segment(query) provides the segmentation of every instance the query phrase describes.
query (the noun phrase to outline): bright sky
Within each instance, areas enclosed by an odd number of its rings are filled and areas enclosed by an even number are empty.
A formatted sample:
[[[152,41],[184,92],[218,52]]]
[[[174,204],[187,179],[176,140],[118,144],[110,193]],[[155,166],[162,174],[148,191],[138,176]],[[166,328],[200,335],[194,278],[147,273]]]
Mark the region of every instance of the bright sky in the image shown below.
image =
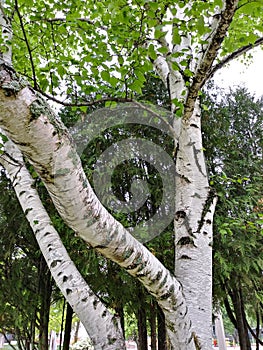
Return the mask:
[[[262,48],[258,48],[250,52],[253,53],[253,58],[250,63],[247,64],[241,63],[241,58],[237,60],[233,61],[226,67],[222,69],[215,74],[214,79],[217,85],[222,88],[223,87],[227,88],[230,87],[234,88],[238,86],[243,86],[247,88],[257,98],[263,96],[263,52]]]

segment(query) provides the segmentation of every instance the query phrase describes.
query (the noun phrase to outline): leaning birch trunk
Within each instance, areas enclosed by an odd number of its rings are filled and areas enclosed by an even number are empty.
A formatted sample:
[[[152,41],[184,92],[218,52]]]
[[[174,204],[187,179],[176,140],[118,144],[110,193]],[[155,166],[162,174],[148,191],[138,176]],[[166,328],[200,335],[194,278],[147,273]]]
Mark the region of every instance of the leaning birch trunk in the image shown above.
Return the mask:
[[[2,65],[0,75],[1,79],[0,94],[0,126],[28,159],[32,164],[42,179],[60,215],[69,226],[88,243],[109,258],[125,268],[128,273],[140,280],[145,287],[156,299],[164,313],[168,333],[172,345],[175,349],[186,350],[196,349],[187,307],[183,294],[181,285],[161,263],[117,221],[112,217],[100,203],[87,180],[78,155],[73,144],[70,136],[61,122],[54,116],[47,103],[30,88],[19,81],[13,70]]]
[[[122,333],[119,319],[109,312],[92,290],[89,287],[70,258],[57,232],[52,224],[48,215],[40,200],[37,192],[34,188],[34,182],[24,164],[21,152],[9,140],[5,145],[6,152],[0,156],[0,162],[6,170],[11,180],[19,202],[34,233],[41,250],[46,260],[53,277],[61,291],[80,319],[87,331],[93,343],[96,350],[108,350],[125,349],[125,344]]]

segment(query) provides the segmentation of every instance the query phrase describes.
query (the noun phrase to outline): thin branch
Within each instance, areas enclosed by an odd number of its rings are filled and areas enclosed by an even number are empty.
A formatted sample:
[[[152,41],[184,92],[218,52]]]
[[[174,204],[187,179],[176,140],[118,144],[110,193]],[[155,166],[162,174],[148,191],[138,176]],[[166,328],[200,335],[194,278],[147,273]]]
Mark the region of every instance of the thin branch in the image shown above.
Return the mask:
[[[207,79],[208,79],[212,78],[215,73],[220,69],[231,61],[237,58],[256,47],[262,44],[263,44],[263,37],[262,37],[258,39],[253,44],[249,44],[238,49],[222,59],[221,61],[211,68],[207,75]]]
[[[96,105],[101,103],[108,102],[118,102],[123,103],[128,102],[132,102],[133,100],[129,98],[113,97],[107,97],[97,100],[90,101],[77,103],[68,102],[62,101],[44,92],[38,88],[33,89],[38,92],[48,99],[57,103],[63,106],[68,107],[83,107],[87,106],[87,107]]]
[[[43,18],[35,20],[32,20],[28,23],[40,22],[38,21],[51,23],[60,22],[66,22],[70,23],[74,21],[69,20],[69,22],[66,17],[60,17],[58,18]],[[77,18],[76,21],[84,22],[89,24],[91,25],[95,25],[95,23],[89,19],[87,18]],[[109,29],[105,26],[101,26],[98,28],[106,30]]]
[[[263,346],[263,342],[257,335],[252,328],[248,322],[246,316],[245,318],[245,322],[250,332],[253,337],[259,344]]]
[[[161,117],[160,113],[154,111],[150,108],[149,108],[143,104],[137,101],[132,101],[133,104],[141,108],[142,109],[147,111],[155,116],[163,122],[164,122],[166,126],[167,126],[169,130],[172,134],[174,136],[175,140],[177,140],[177,136],[174,129],[169,123],[166,119]]]
[[[18,1],[16,0],[15,1],[15,9],[18,15],[19,20],[23,34],[26,45],[29,55],[32,72],[33,77],[34,87],[36,89],[38,85],[37,82],[37,80],[35,70],[32,53],[32,51],[29,44],[23,22],[22,17],[20,13],[18,5]]]
[[[249,4],[254,2],[255,3],[259,2],[256,0],[248,0],[248,1],[238,6],[237,9],[238,10],[243,7]]]

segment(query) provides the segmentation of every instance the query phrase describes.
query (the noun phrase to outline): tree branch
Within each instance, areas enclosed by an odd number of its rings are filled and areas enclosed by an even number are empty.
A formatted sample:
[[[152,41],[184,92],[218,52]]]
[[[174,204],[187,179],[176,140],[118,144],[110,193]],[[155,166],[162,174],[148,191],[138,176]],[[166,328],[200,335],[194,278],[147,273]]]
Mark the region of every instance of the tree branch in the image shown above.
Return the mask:
[[[189,89],[188,94],[186,100],[184,114],[184,119],[187,120],[191,117],[199,91],[207,80],[207,73],[212,65],[221,46],[229,27],[231,23],[236,10],[238,4],[238,0],[225,0],[225,7],[220,14],[216,15],[220,17],[216,26],[216,27],[210,35],[210,39],[204,54],[200,62],[195,75],[193,78],[193,81]],[[217,20],[215,17],[215,21]]]
[[[20,13],[17,0],[15,0],[15,9],[18,15],[19,20],[24,38],[29,55],[30,63],[32,71],[34,87],[35,89],[38,87],[36,75],[35,69],[32,52],[26,33],[23,22],[22,17]]]
[[[33,89],[38,92],[42,95],[48,99],[61,105],[67,107],[83,107],[87,106],[88,107],[97,105],[101,103],[108,102],[120,102],[118,103],[132,102],[133,100],[129,98],[113,97],[107,97],[97,100],[90,101],[77,103],[69,102],[62,101],[53,96],[46,93],[40,89],[38,88]]]
[[[68,18],[64,17],[59,17],[55,18],[43,18],[35,20],[31,20],[30,23],[33,23],[41,21],[42,22],[54,23],[59,22],[66,22],[70,23],[73,22],[66,19]],[[91,25],[94,25],[95,23],[89,19],[84,17],[82,19],[82,17],[80,18],[76,18],[76,21],[83,22],[87,23]],[[101,26],[98,28],[105,30],[109,29],[105,26]]]
[[[258,39],[253,44],[249,44],[238,49],[230,54],[226,56],[218,63],[212,67],[210,69],[207,74],[207,80],[213,77],[213,76],[216,72],[227,64],[231,61],[239,57],[249,51],[263,44],[263,37],[262,37]]]

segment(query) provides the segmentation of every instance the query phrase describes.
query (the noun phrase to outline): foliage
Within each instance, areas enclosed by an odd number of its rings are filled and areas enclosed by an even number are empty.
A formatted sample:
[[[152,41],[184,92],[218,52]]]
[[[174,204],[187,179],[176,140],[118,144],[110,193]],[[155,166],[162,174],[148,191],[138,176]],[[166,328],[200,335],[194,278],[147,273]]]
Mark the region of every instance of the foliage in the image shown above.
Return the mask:
[[[192,45],[199,43],[206,44],[205,36],[210,32],[209,24],[206,19],[210,15],[214,15],[216,6],[222,6],[222,0],[204,1],[195,1],[184,9],[187,20],[174,17],[166,13],[168,7],[173,15],[181,10],[188,2],[181,1],[177,4],[173,4],[169,1],[151,2],[143,0],[137,1],[106,0],[102,1],[65,1],[61,3],[53,0],[36,2],[32,0],[7,0],[5,5],[10,17],[14,15],[13,24],[14,35],[13,40],[13,59],[15,68],[32,81],[34,87],[53,94],[60,94],[74,102],[80,102],[88,96],[98,99],[103,95],[126,97],[131,97],[135,94],[142,94],[146,78],[145,74],[153,70],[152,62],[161,54],[165,56],[169,49],[161,44],[162,40],[171,25],[172,27],[172,44],[180,46],[183,36],[190,32],[192,36]],[[224,41],[221,55],[227,54],[257,40],[262,33],[261,21],[262,17],[262,4],[260,0],[253,1],[241,0],[228,34]],[[176,70],[183,70],[190,78],[192,73],[188,66],[188,59],[192,54],[190,49],[185,52],[176,52],[172,54],[171,59],[181,57],[180,65],[174,62],[172,67]],[[14,4],[16,13],[12,13]]]

